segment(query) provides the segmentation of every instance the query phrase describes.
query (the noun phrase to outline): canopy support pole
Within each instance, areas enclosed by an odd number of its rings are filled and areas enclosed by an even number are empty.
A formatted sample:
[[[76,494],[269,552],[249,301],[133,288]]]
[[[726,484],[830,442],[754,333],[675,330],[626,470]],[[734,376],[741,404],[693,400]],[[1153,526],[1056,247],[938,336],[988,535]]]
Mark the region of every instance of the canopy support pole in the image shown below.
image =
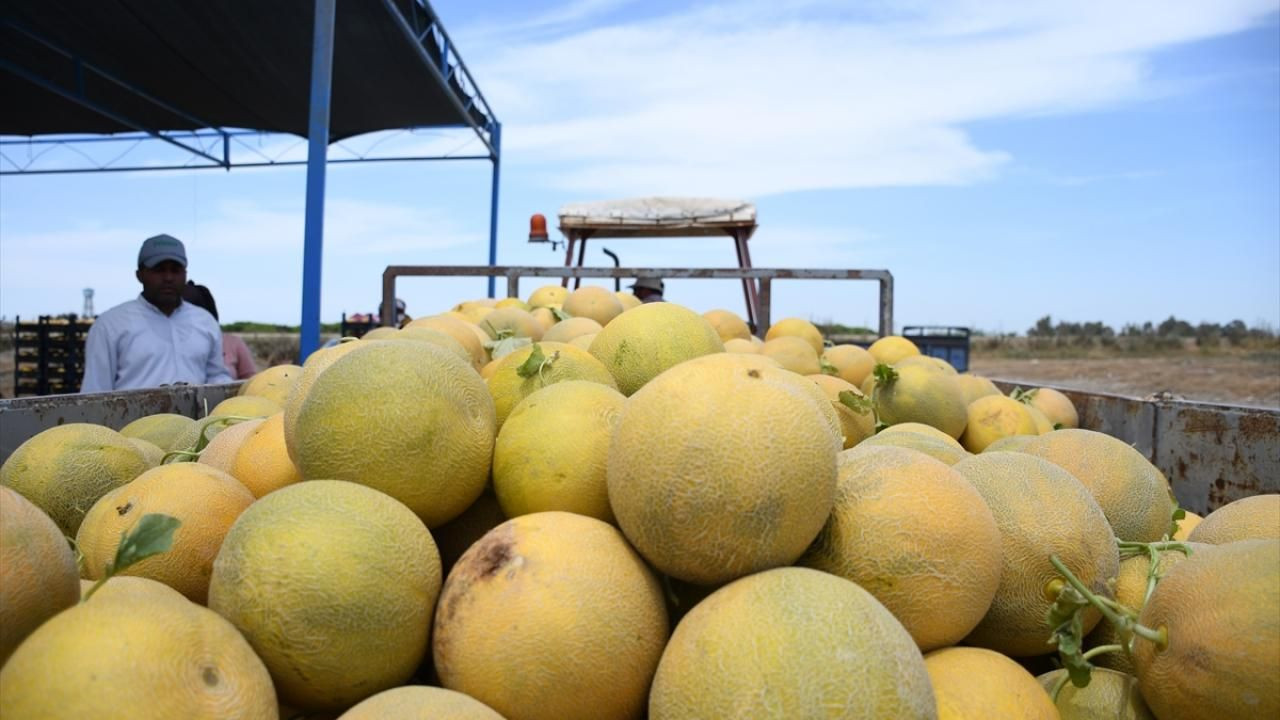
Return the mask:
[[[303,288],[299,365],[319,347],[321,282],[321,271],[327,149],[329,141],[333,47],[336,0],[315,0],[315,11],[310,95],[304,237]]]
[[[492,166],[489,250],[489,267],[495,267],[497,258],[497,220],[499,193],[501,122],[494,122],[491,130],[490,137],[493,152],[491,156]],[[488,298],[495,298],[495,276],[488,276]]]

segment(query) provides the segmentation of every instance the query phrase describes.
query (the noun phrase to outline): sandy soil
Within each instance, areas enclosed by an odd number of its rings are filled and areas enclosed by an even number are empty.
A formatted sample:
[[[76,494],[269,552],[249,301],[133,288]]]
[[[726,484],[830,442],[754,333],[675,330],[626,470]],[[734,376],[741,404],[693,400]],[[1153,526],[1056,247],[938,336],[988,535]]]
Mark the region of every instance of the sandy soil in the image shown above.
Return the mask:
[[[1244,355],[1204,355],[1188,353],[1156,357],[1129,358],[1041,359],[1019,359],[993,358],[976,355],[971,359],[971,370],[977,374],[1006,380],[1048,384],[1085,390],[1143,397],[1156,393],[1168,392],[1185,399],[1267,407],[1280,407],[1280,356],[1272,354]]]

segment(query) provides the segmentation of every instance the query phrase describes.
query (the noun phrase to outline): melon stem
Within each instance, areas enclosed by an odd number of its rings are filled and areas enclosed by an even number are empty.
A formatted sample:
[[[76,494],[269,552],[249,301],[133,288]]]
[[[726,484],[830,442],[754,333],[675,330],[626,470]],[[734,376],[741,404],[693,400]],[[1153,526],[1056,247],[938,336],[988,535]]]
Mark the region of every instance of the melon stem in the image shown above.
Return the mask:
[[[1155,643],[1158,649],[1163,650],[1168,646],[1167,629],[1153,630],[1142,625],[1136,621],[1136,614],[1133,610],[1095,594],[1084,585],[1065,565],[1056,554],[1050,556],[1050,561],[1063,577],[1088,601],[1103,614],[1106,619],[1114,625],[1122,641],[1127,644],[1129,636],[1136,635]]]

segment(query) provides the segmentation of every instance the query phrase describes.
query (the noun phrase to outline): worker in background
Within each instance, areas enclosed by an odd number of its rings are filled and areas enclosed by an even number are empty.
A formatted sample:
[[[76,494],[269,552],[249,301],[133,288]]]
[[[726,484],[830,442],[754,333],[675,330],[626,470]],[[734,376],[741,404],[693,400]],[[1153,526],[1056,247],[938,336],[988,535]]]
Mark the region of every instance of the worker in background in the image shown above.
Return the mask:
[[[662,279],[658,278],[638,278],[634,284],[630,286],[634,295],[644,303],[656,302],[660,302],[664,301],[664,283]]]
[[[85,373],[80,392],[100,392],[162,386],[169,384],[209,384],[231,382],[231,376],[223,362],[221,329],[211,314],[182,300],[187,278],[187,259],[183,243],[170,235],[162,234],[145,239],[139,251],[135,276],[142,286],[142,292],[137,298],[116,306],[98,316],[88,334],[85,353]]]
[[[222,350],[224,363],[234,380],[241,380],[251,378],[257,371],[253,355],[244,340],[239,335],[222,331]],[[210,290],[205,285],[198,285],[189,279],[182,294],[185,301],[202,308],[210,313],[216,321],[220,319],[214,298]]]

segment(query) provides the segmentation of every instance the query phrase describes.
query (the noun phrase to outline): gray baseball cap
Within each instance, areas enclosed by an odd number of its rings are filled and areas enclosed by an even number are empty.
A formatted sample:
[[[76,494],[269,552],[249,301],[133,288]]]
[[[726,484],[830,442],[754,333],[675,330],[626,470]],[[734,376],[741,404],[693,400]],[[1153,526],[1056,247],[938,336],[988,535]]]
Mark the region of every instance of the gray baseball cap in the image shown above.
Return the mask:
[[[183,268],[188,267],[184,244],[179,240],[167,234],[161,234],[146,239],[139,252],[138,263],[140,267],[151,268],[164,261],[171,260],[178,262]]]

